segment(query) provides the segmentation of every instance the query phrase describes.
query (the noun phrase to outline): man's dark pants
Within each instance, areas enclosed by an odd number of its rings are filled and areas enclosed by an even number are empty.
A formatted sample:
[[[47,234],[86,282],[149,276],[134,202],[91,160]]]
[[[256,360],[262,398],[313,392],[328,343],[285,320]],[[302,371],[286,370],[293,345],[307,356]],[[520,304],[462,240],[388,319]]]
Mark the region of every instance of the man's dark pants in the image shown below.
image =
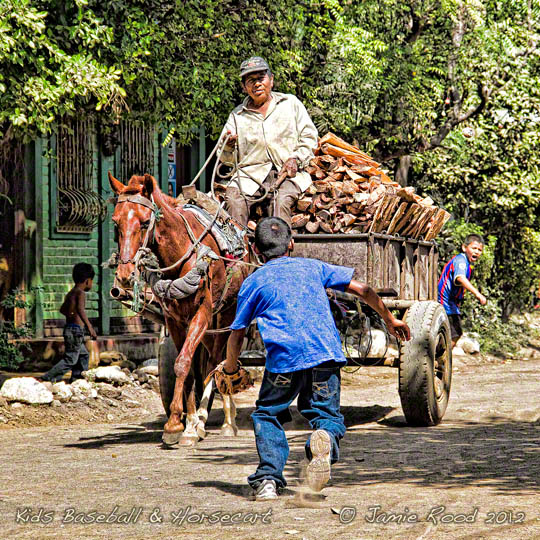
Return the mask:
[[[292,209],[293,205],[299,198],[302,192],[298,186],[292,180],[285,180],[281,185],[276,193],[275,200],[271,203],[271,193],[265,201],[265,204],[272,204],[270,215],[284,219],[291,226]],[[244,226],[248,224],[250,209],[253,204],[250,199],[244,196],[236,184],[233,183],[227,187],[225,198],[227,202],[226,210],[237,221]],[[270,186],[273,176],[269,175],[262,185]],[[262,195],[259,192],[252,196],[254,199]]]
[[[248,483],[255,489],[262,480],[267,478],[275,480],[278,487],[284,487],[286,483],[283,472],[289,453],[289,448],[283,425],[292,418],[288,407],[298,395],[298,410],[309,422],[313,430],[322,429],[328,432],[332,441],[331,462],[335,463],[339,458],[339,440],[344,436],[346,429],[343,417],[340,412],[340,369],[335,362],[326,362],[316,367],[288,373],[273,373],[265,371],[255,411],[251,416],[253,421],[257,448],[259,456],[259,465],[255,473],[248,477]],[[307,458],[312,459],[308,439],[305,448]]]

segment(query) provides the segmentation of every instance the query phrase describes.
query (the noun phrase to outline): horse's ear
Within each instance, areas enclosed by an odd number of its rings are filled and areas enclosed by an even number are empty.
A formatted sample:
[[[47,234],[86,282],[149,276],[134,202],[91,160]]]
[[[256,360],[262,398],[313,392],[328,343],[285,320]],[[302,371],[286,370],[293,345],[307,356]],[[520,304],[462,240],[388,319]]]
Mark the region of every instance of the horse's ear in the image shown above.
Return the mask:
[[[147,173],[144,175],[143,188],[143,195],[148,198],[155,192],[159,191],[158,187],[157,182],[153,176]]]
[[[115,178],[112,175],[110,171],[108,171],[108,175],[110,184],[112,189],[117,195],[123,192],[124,191],[126,186],[119,181]]]

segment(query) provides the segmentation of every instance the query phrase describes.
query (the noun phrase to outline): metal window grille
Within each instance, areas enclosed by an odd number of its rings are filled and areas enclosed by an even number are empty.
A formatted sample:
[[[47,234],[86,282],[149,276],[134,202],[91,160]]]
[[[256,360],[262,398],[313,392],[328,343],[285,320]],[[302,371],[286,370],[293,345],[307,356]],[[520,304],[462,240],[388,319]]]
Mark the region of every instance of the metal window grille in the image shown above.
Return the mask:
[[[62,121],[58,129],[56,148],[57,170],[57,232],[76,233],[90,233],[100,220],[105,218],[107,210],[105,201],[93,190],[94,162],[94,124],[92,120],[67,119]]]
[[[120,177],[125,183],[134,175],[142,175],[146,173],[152,174],[154,167],[154,158],[153,129],[144,123],[138,123],[125,121],[120,124]]]

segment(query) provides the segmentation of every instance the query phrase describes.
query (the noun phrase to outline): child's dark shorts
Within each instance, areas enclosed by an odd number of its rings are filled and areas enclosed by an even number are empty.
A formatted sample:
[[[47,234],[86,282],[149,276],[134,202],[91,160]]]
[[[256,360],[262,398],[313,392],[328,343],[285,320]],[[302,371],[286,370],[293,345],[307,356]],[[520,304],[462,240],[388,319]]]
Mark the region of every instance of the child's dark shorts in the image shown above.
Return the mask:
[[[457,314],[448,314],[449,324],[450,322],[451,336],[451,340],[457,340],[463,335],[463,331],[461,323],[461,315]]]

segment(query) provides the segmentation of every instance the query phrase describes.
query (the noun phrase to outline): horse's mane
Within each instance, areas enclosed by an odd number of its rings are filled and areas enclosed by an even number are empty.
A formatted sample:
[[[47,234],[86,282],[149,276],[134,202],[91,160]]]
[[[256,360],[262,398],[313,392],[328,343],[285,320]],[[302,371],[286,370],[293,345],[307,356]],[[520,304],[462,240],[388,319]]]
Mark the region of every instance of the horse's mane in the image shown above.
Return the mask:
[[[141,176],[133,175],[130,179],[123,193],[129,195],[142,194],[144,186],[145,177]],[[154,191],[158,192],[162,202],[164,202],[174,210],[178,209],[178,202],[176,198],[171,197],[162,191],[156,181],[154,184]]]

